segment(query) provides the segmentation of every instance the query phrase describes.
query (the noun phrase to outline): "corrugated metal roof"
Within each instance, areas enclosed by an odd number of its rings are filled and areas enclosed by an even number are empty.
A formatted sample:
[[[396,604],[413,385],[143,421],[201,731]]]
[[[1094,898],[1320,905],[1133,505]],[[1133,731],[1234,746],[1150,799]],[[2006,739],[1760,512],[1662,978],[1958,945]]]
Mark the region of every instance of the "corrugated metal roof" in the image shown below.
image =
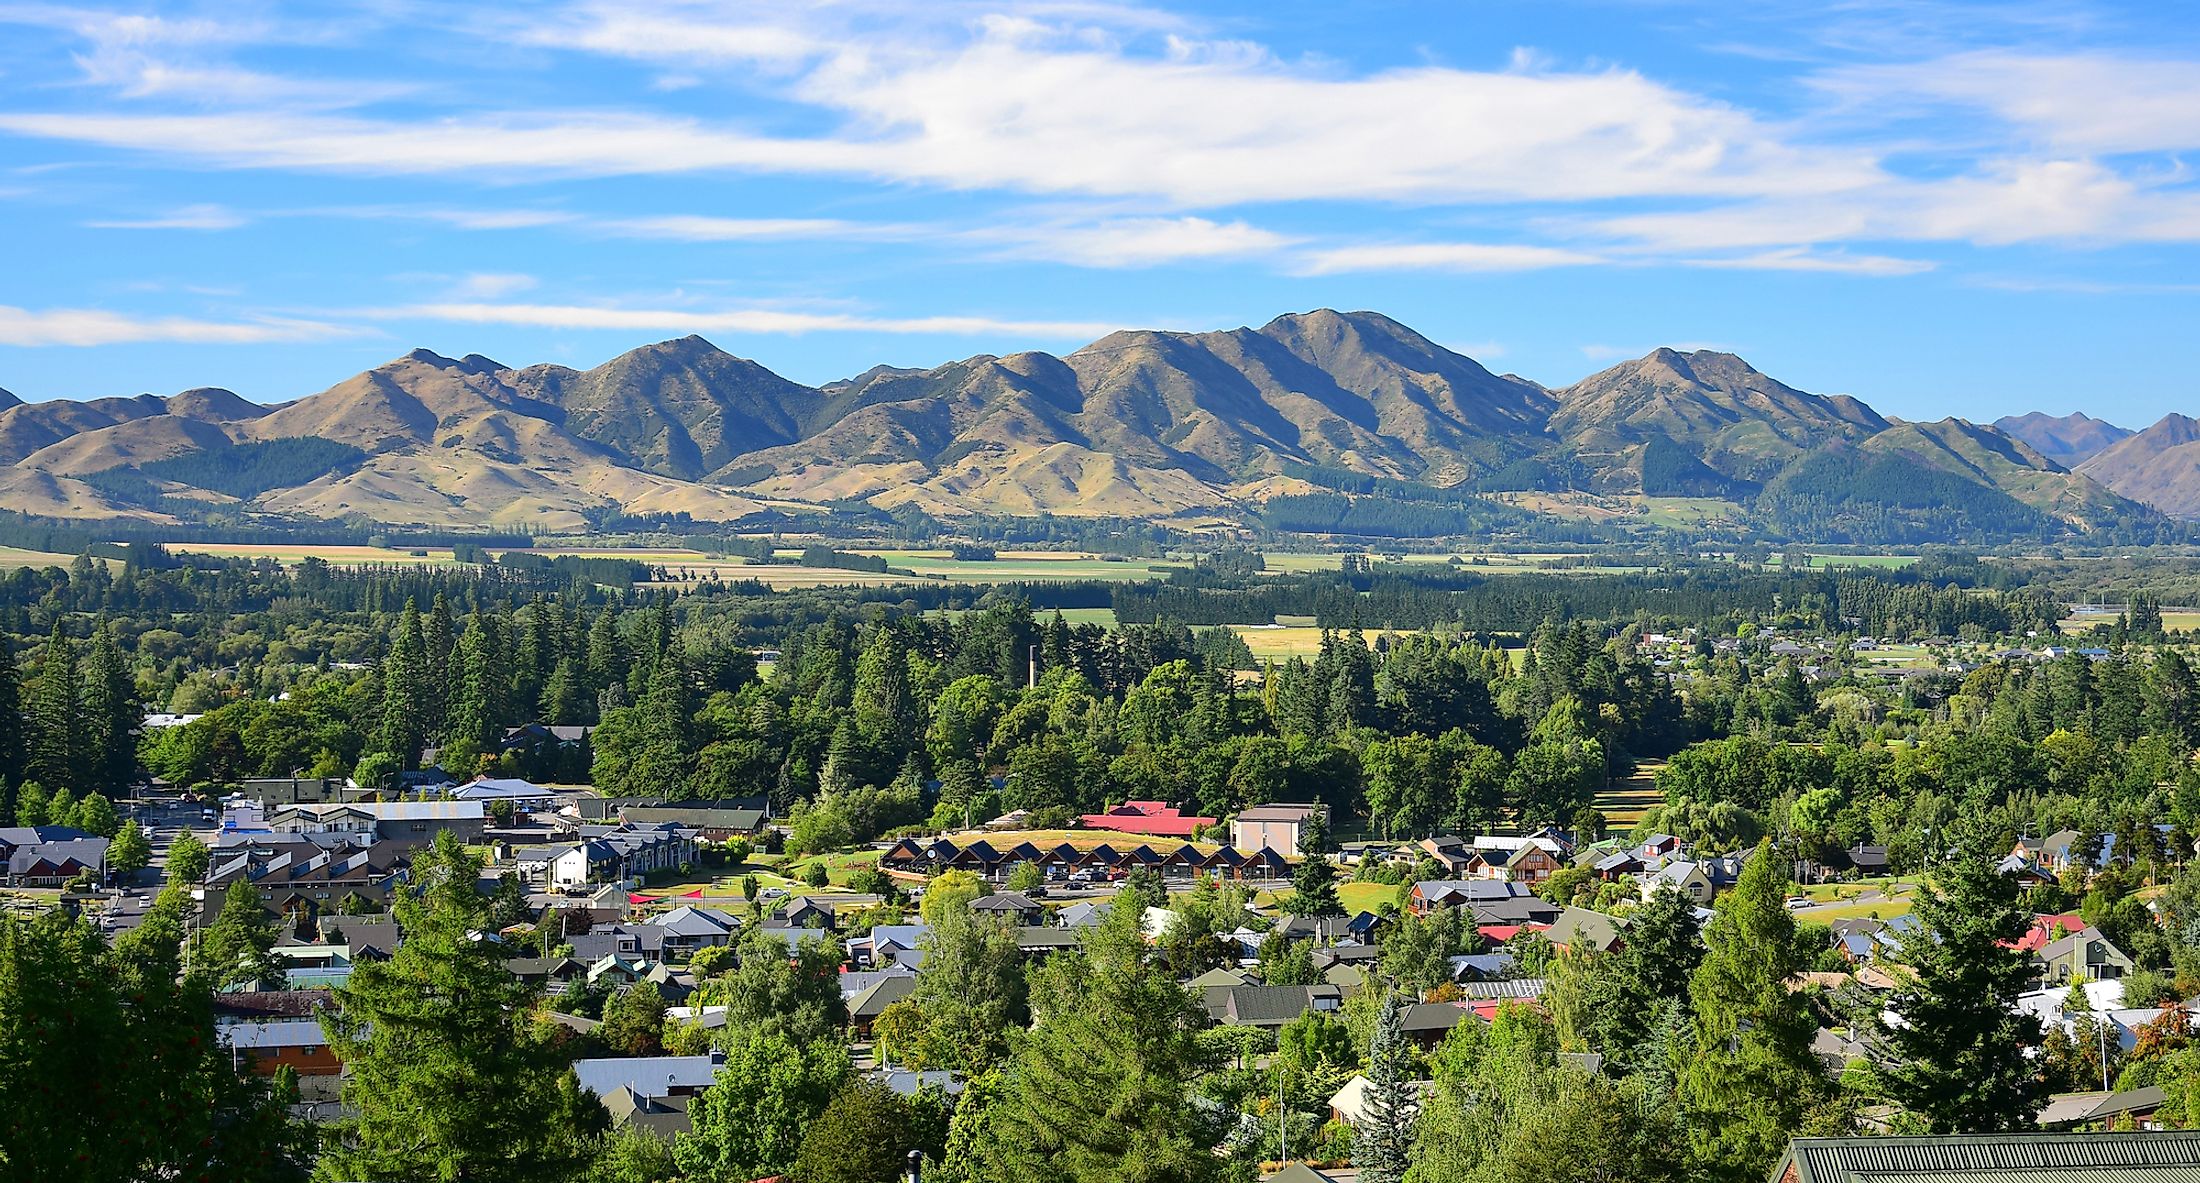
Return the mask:
[[[2135,1178],[2129,1168],[2200,1168],[2200,1130],[2150,1133],[2060,1134],[2019,1134],[1979,1136],[1822,1139],[1795,1139],[1789,1151],[1800,1183],[1890,1183],[1915,1177],[1952,1182],[1952,1172],[1983,1172],[1996,1183],[2049,1183],[2064,1178],[2086,1178],[2069,1171],[2108,1171],[2122,1178]]]
[[[1854,1174],[1855,1183],[1913,1183],[1919,1179],[1935,1183],[2200,1183],[2200,1168],[2043,1168],[2039,1170],[1935,1170],[1931,1172],[1902,1172],[1898,1174]]]

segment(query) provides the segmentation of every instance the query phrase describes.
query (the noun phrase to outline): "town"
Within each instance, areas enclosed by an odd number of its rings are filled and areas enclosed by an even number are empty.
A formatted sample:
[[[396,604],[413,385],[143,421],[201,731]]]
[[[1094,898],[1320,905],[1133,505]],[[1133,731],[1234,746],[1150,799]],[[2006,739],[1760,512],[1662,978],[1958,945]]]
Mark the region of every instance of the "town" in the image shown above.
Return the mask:
[[[2068,1171],[2199,1165],[2200,1050],[2190,1039],[2200,995],[2200,686],[2153,602],[2066,621],[2033,590],[1942,590],[1915,576],[1762,573],[1676,613],[1652,589],[1584,576],[1552,620],[1519,634],[1328,627],[1313,658],[1252,660],[1229,629],[1074,624],[1003,594],[954,615],[882,611],[890,590],[826,589],[777,598],[777,621],[738,625],[754,596],[708,585],[669,593],[458,568],[432,573],[189,559],[146,550],[121,567],[23,568],[0,582],[26,660],[0,662],[7,717],[6,920],[0,922],[0,1034],[10,1087],[132,1060],[161,1068],[47,1104],[53,1118],[0,1132],[0,1153],[48,1178],[117,1179],[192,1169],[229,1177],[679,1180],[1106,1179],[1903,1179],[1977,1161]],[[1765,584],[1819,614],[1762,613]]]

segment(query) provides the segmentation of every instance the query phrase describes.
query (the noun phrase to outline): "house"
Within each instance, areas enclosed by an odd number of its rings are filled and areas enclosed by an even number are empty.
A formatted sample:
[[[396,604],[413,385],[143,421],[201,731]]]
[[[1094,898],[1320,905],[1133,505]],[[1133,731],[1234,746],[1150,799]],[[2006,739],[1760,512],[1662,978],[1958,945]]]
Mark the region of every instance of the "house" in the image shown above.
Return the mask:
[[[211,859],[202,904],[205,921],[210,922],[231,886],[240,879],[253,885],[264,907],[295,923],[326,915],[348,912],[380,912],[386,910],[400,851],[395,843],[378,843],[362,848],[345,844],[331,851],[309,841],[287,843],[279,840],[263,845],[226,846],[216,851]]]
[[[1774,1183],[1941,1183],[1960,1179],[1973,1183],[2066,1183],[2070,1180],[2127,1180],[2138,1183],[2188,1178],[2200,1172],[2200,1130],[2079,1134],[2012,1134],[1888,1137],[1796,1138],[1769,1177]]]
[[[691,1097],[709,1088],[723,1062],[723,1053],[714,1052],[704,1055],[585,1059],[576,1061],[572,1066],[580,1087],[602,1099],[623,1088],[647,1098]]]
[[[2168,1099],[2161,1085],[2121,1091],[2096,1091],[2056,1095],[2038,1115],[2037,1122],[2043,1129],[2109,1128],[2112,1123],[2119,1125],[2126,1123],[2140,1130],[2157,1129],[2156,1114]]]
[[[1041,957],[1060,951],[1082,948],[1083,938],[1075,932],[1042,925],[1038,926],[1022,926],[1015,929],[1016,942],[1019,952],[1028,957],[1034,958]]]
[[[217,1040],[235,1053],[240,1062],[256,1075],[271,1076],[286,1065],[300,1076],[332,1076],[340,1074],[343,1066],[328,1042],[318,1017],[236,1021],[217,1026]]]
[[[1342,1010],[1342,993],[1337,987],[1327,985],[1309,986],[1288,986],[1246,985],[1208,992],[1207,1003],[1210,1013],[1219,1024],[1234,1026],[1246,1026],[1272,1030],[1281,1028],[1308,1011],[1334,1013]]]
[[[867,935],[848,940],[845,945],[851,964],[875,970],[892,965],[903,965],[913,969],[921,965],[923,958],[922,939],[929,930],[925,924],[907,925],[877,925]]]
[[[697,831],[703,840],[722,843],[736,837],[751,837],[763,829],[767,815],[763,809],[751,807],[720,808],[683,804],[656,806],[629,806],[618,810],[618,817],[631,825],[647,827],[669,824]]]
[[[456,800],[481,802],[485,806],[500,801],[509,803],[515,810],[526,812],[554,809],[559,795],[549,789],[520,778],[481,778],[451,791],[450,796]]]
[[[1681,891],[1693,902],[1699,905],[1709,905],[1714,893],[1713,879],[1709,868],[1702,861],[1676,860],[1643,877],[1640,890],[1642,898],[1646,903],[1661,890],[1669,888]]]
[[[532,884],[555,890],[591,883],[639,879],[651,873],[675,869],[697,859],[696,833],[676,826],[642,828],[622,825],[614,828],[583,826],[581,842],[547,847],[530,847],[515,853],[515,863],[522,878]]]
[[[1288,857],[1306,853],[1300,844],[1308,823],[1318,820],[1327,821],[1327,807],[1319,804],[1265,804],[1241,811],[1231,822],[1231,845],[1237,849],[1256,852],[1272,851]]]
[[[599,1099],[610,1114],[612,1127],[621,1130],[632,1130],[668,1142],[691,1130],[692,1124],[688,1111],[688,1098],[684,1096],[655,1098],[642,1096],[631,1089],[622,1087]]]
[[[1004,892],[982,897],[969,904],[970,910],[974,915],[984,918],[1005,921],[1018,926],[1037,926],[1043,921],[1044,907],[1021,893]]]
[[[499,751],[517,751],[535,755],[575,749],[585,744],[594,728],[588,726],[528,724],[508,729],[502,737],[499,746]]]
[[[1470,879],[1466,880],[1428,880],[1415,883],[1408,896],[1408,904],[1418,914],[1424,914],[1432,908],[1466,906],[1494,900],[1529,895],[1530,891],[1525,885],[1503,881]]]
[[[2076,862],[2090,871],[2107,867],[2114,860],[2116,837],[2112,832],[2094,835],[2090,847],[2086,835],[2075,829],[2063,829],[2037,840],[2021,837],[2012,848],[2012,854],[2034,861],[2052,873],[2058,874]]]
[[[1558,855],[1537,845],[1526,845],[1512,852],[1500,865],[1491,867],[1490,877],[1531,884],[1543,882],[1562,867]]]
[[[1368,1115],[1369,1109],[1368,1093],[1373,1084],[1365,1075],[1355,1073],[1329,1100],[1331,1119],[1357,1127]],[[1426,1081],[1413,1081],[1408,1083],[1415,1099],[1409,1104],[1409,1112],[1417,1112],[1420,1106],[1419,1099],[1433,1084]]]
[[[686,961],[702,948],[729,945],[741,923],[736,918],[725,913],[688,905],[682,905],[643,922],[662,931],[661,949],[667,960]]]
[[[267,829],[276,834],[312,835],[318,841],[337,835],[361,842],[386,841],[408,846],[430,845],[438,833],[449,831],[462,843],[478,844],[487,821],[486,809],[480,801],[427,801],[419,802],[363,802],[321,805],[297,805],[275,810],[266,816]]]
[[[1996,869],[2001,874],[2015,879],[2020,890],[2055,883],[2056,878],[2029,858],[2019,854],[2012,853],[2001,860]]]
[[[1217,824],[1218,818],[1185,815],[1178,808],[1159,801],[1127,801],[1102,813],[1082,815],[1078,821],[1084,828],[1114,831],[1160,837],[1190,838],[1197,830]]]
[[[1609,952],[1623,944],[1624,929],[1617,919],[1603,913],[1571,906],[1561,908],[1558,916],[1545,934],[1555,948],[1579,951]]]
[[[837,928],[837,918],[834,908],[807,896],[798,896],[788,901],[771,914],[768,925],[773,927],[814,929],[830,931]]]
[[[1078,929],[1098,926],[1104,922],[1109,901],[1079,901],[1063,908],[1056,914],[1055,921],[1063,929]]]
[[[270,806],[281,806],[330,803],[365,795],[367,791],[352,786],[344,777],[284,777],[280,778],[247,778],[237,783],[238,794]]]
[[[1474,1017],[1474,1012],[1466,1007],[1449,1003],[1409,1003],[1401,1017],[1404,1034],[1424,1050],[1434,1049],[1455,1026]]]
[[[2134,969],[2135,962],[2095,928],[2088,927],[2043,946],[2036,955],[2042,965],[2041,980],[2051,985],[2066,984],[2079,974],[2094,980],[2119,980]]]
[[[66,831],[74,837],[57,837],[7,845],[6,856],[6,883],[19,887],[55,887],[87,874],[95,881],[104,880],[109,839],[86,834],[71,827],[11,827],[5,832],[18,834],[25,830],[42,831]]]
[[[914,974],[883,976],[867,988],[846,1001],[850,1023],[859,1039],[871,1038],[874,1023],[888,1007],[909,997],[913,993],[917,980]]]

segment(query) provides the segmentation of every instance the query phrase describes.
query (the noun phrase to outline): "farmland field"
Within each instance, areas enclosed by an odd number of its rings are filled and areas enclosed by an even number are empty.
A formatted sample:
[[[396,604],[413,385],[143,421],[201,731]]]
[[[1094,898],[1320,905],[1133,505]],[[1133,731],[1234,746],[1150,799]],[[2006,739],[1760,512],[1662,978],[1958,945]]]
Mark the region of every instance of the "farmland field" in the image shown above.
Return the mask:
[[[944,550],[886,550],[852,549],[852,553],[881,556],[892,566],[907,569],[925,577],[941,577],[959,583],[1090,580],[1139,580],[1157,577],[1150,567],[1188,566],[1151,558],[1106,559],[1089,553],[1046,551],[1001,551],[990,561],[956,561]],[[791,557],[800,552],[780,552]]]
[[[66,568],[74,561],[72,556],[26,550],[0,546],[0,570],[27,566],[32,567],[58,566]]]

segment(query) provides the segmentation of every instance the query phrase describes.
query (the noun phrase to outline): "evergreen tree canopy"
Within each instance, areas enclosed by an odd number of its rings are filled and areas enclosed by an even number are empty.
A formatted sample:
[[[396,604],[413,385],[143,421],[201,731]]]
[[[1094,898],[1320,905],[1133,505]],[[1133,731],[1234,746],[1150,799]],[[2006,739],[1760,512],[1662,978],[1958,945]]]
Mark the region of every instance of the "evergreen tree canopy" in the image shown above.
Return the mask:
[[[1985,828],[1970,825],[1959,830],[1955,855],[1939,865],[1917,894],[1914,912],[1920,923],[1904,939],[1897,987],[1883,1004],[1900,1022],[1877,1021],[1876,1037],[1894,1062],[1881,1073],[1880,1089],[1919,1118],[1932,1133],[1979,1133],[2029,1128],[2047,1089],[2025,1051],[2041,1042],[2039,1019],[2017,1009],[2017,998],[2032,987],[2033,960],[2014,946],[2031,924],[2031,915],[2018,905],[2015,880],[2000,874]]]

